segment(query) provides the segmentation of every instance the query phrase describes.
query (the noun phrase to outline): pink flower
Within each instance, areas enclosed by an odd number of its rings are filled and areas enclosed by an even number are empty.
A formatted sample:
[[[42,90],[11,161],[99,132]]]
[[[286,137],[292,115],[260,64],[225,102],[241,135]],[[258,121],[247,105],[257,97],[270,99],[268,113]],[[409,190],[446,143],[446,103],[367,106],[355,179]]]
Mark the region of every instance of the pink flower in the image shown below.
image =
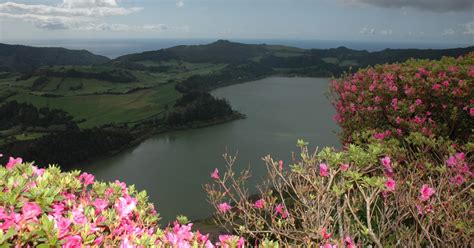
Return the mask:
[[[83,182],[85,186],[93,184],[94,180],[94,176],[91,174],[85,172],[83,173],[79,176],[79,180],[83,181]]]
[[[126,217],[135,209],[136,205],[136,199],[133,198],[129,196],[125,197],[127,198],[121,197],[120,197],[116,203],[115,202],[114,206],[118,213],[121,218]]]
[[[59,218],[55,220],[55,227],[58,229],[59,233],[59,238],[61,238],[68,234],[70,230],[69,229],[70,225],[71,227],[72,222],[71,220],[67,218],[59,217]]]
[[[279,160],[279,167],[280,173],[283,169],[283,161],[281,160]]]
[[[435,190],[427,185],[428,184],[423,184],[420,190],[420,195],[419,199],[422,201],[425,201],[429,199],[435,192]]]
[[[231,206],[226,202],[222,203],[221,202],[218,206],[219,211],[223,213],[225,213],[231,210]]]
[[[474,107],[470,108],[470,109],[469,113],[471,117],[474,117]]]
[[[451,184],[458,185],[456,186],[461,186],[464,182],[464,177],[462,175],[458,174],[457,175],[451,178],[450,179]]]
[[[96,209],[96,213],[98,213],[105,209],[108,205],[108,201],[100,198],[96,198],[93,203],[93,205]]]
[[[40,207],[37,203],[32,202],[28,202],[23,205],[22,210],[23,218],[26,220],[35,218],[40,215],[42,211]]]
[[[211,174],[211,178],[218,180],[220,178],[219,175],[219,171],[216,167],[215,169]]]
[[[381,159],[381,162],[384,168],[385,174],[389,176],[389,177],[393,176],[393,169],[391,163],[391,161],[390,157],[386,156],[385,157]]]
[[[260,199],[256,201],[254,205],[255,207],[255,208],[259,209],[263,209],[264,207],[265,201],[262,199]]]
[[[11,170],[15,165],[20,164],[22,163],[22,159],[21,158],[17,158],[9,157],[9,162],[5,165],[6,169]]]
[[[321,235],[323,238],[324,239],[329,239],[332,235],[333,234],[327,233],[327,231],[325,227],[324,227],[322,228],[321,229]]]
[[[326,245],[320,246],[320,248],[337,248],[337,246],[336,245],[332,245],[328,243],[324,244]]]
[[[422,104],[423,103],[421,99],[416,99],[415,104],[418,106]]]
[[[281,217],[285,219],[286,218],[288,217],[288,213],[285,209],[283,205],[284,204],[279,203],[281,204],[279,204],[275,207],[275,211],[278,215],[279,213]]]
[[[127,237],[125,237],[122,241],[121,246],[120,244],[120,248],[134,248],[137,246],[132,245]]]
[[[321,163],[319,166],[319,172],[320,176],[326,177],[329,176],[329,171],[328,167],[325,163]]]
[[[349,164],[348,164],[344,163],[346,164],[341,164],[340,167],[341,171],[347,171],[349,167]]]
[[[347,236],[344,238],[344,242],[346,246],[346,248],[357,248],[357,246],[356,246],[354,241],[353,240],[350,236]]]
[[[81,248],[82,246],[82,238],[78,235],[71,235],[73,236],[68,236],[64,238],[65,242],[62,246],[62,248]]]
[[[396,181],[394,180],[392,179],[394,178],[388,177],[385,183],[385,185],[387,189],[387,190],[391,192],[395,190],[396,186]]]

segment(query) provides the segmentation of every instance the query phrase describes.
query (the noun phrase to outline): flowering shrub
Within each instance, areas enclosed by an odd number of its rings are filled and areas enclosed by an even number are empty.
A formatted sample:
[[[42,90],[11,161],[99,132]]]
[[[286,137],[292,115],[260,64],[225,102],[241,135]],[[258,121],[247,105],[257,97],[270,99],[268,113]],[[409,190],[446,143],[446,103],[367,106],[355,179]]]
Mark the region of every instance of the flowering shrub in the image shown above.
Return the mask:
[[[58,167],[53,166],[46,169],[40,169],[30,164],[22,163],[21,159],[10,158],[8,164],[0,168],[0,236],[0,246],[31,247],[49,247],[53,246],[72,247],[212,247],[240,247],[244,246],[244,240],[238,237],[229,235],[221,235],[215,244],[211,243],[209,236],[196,232],[191,231],[192,224],[175,222],[163,230],[159,228],[158,222],[159,218],[152,204],[147,202],[146,192],[137,192],[133,186],[128,187],[123,183],[118,181],[111,183],[95,182],[93,175],[79,172],[62,173]]]
[[[217,168],[211,175],[213,182],[205,186],[210,203],[216,208],[215,219],[217,223],[257,244],[263,239],[275,240],[286,246],[298,246],[302,245],[326,247],[366,247],[370,245],[378,247],[471,247],[474,233],[473,197],[474,193],[473,164],[474,139],[472,134],[474,123],[474,53],[456,59],[446,57],[439,61],[411,60],[405,63],[370,67],[332,82],[331,88],[337,113],[335,118],[342,128],[341,138],[345,148],[340,152],[328,147],[310,154],[305,142],[299,140],[300,156],[288,165],[281,161],[275,161],[269,156],[264,158],[267,170],[267,178],[258,186],[259,194],[251,195],[245,185],[250,175],[249,169],[237,175],[233,170],[235,157],[225,155],[227,169],[220,175]]]
[[[245,182],[250,176],[249,170],[237,175],[232,169],[236,158],[226,155],[227,169],[223,174],[213,173],[213,183],[206,185],[209,200],[216,209],[215,218],[218,224],[259,244],[258,240],[267,239],[276,240],[285,246],[312,245],[318,244],[322,247],[366,247],[371,244],[380,247],[388,246],[425,247],[463,247],[472,242],[474,217],[472,211],[473,180],[472,176],[473,158],[466,155],[469,148],[465,146],[453,148],[451,142],[441,139],[429,139],[420,134],[414,134],[405,138],[406,146],[394,139],[390,140],[391,144],[373,143],[365,145],[349,145],[346,151],[337,151],[327,148],[315,153],[310,153],[305,143],[300,141],[301,157],[288,166],[281,161],[275,161],[269,156],[264,158],[268,172],[266,180],[259,187],[259,195],[251,196],[245,186]],[[414,157],[414,151],[420,151]]]
[[[401,64],[380,65],[368,68],[332,81],[331,88],[334,105],[337,111],[335,119],[342,128],[342,138],[344,142],[350,142],[358,139],[358,135],[364,132],[369,132],[374,139],[384,139],[388,137],[402,137],[411,132],[420,132],[427,136],[442,136],[466,142],[469,138],[472,142],[472,128],[474,124],[474,52],[463,57],[455,58],[445,57],[439,61],[421,60],[410,60]]]

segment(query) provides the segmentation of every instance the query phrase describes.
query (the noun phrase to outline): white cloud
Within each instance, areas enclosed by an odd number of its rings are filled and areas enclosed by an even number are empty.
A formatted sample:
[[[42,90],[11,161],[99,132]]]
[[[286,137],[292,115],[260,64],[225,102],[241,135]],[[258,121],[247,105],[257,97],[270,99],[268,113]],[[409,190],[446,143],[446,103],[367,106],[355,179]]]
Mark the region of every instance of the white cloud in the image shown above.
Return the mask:
[[[363,35],[375,35],[376,32],[374,28],[371,28],[365,27],[361,29],[359,33]]]
[[[184,0],[177,0],[176,2],[176,6],[179,7],[183,7],[184,5]]]
[[[456,11],[459,12],[466,11],[464,12],[471,11],[474,7],[474,2],[471,0],[337,0],[345,4],[362,4],[369,5],[386,8],[411,8],[428,11],[439,12],[439,13]]]
[[[96,31],[131,32],[158,31],[162,31],[167,29],[165,25],[161,24],[147,25],[138,25],[134,26],[121,24],[110,24],[101,22],[100,18],[111,16],[125,16],[142,10],[142,8],[126,8],[119,6],[119,0],[65,0],[56,5],[32,4],[27,4],[11,2],[0,3],[0,19],[13,19],[33,24],[36,27],[42,29],[70,29]]]
[[[392,29],[388,29],[386,30],[382,30],[379,32],[383,35],[392,35],[393,33]]]
[[[474,35],[474,22],[470,22],[468,23],[462,24],[461,27],[462,25],[464,29],[463,34],[468,35]]]
[[[444,36],[450,36],[455,34],[455,30],[451,28],[447,28],[449,29],[445,29],[442,34]]]

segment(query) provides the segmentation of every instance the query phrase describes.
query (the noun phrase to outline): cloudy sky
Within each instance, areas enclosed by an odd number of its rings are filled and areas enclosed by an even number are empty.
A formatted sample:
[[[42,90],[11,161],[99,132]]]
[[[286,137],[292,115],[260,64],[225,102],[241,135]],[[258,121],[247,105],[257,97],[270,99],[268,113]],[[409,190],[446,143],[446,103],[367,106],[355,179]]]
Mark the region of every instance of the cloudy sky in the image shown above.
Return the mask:
[[[0,40],[70,39],[81,38],[87,39],[98,38],[172,38],[287,39],[355,40],[459,43],[474,44],[474,0],[469,0],[13,0],[0,2]]]

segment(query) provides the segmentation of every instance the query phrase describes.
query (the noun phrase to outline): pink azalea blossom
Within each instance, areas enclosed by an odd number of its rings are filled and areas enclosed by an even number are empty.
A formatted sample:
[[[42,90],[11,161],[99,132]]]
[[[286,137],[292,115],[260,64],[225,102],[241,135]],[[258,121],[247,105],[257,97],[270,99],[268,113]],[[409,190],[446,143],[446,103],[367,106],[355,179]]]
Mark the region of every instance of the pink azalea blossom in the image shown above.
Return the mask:
[[[108,205],[108,201],[100,198],[98,198],[94,200],[93,205],[96,209],[96,213],[98,213],[105,209]]]
[[[259,209],[263,209],[264,207],[265,201],[262,199],[260,199],[256,201],[254,205],[255,207],[255,208]]]
[[[450,183],[455,185],[460,186],[465,182],[465,180],[463,176],[459,174],[457,174],[457,175],[451,178],[450,179]]]
[[[9,160],[5,167],[9,170],[11,170],[15,165],[20,164],[22,163],[22,159],[21,158],[17,158],[9,157]]]
[[[213,172],[211,174],[211,178],[218,180],[220,178],[219,175],[219,171],[216,167]]]
[[[90,185],[94,183],[94,176],[91,174],[85,172],[83,173],[79,176],[79,180],[81,180],[85,186]]]
[[[384,168],[385,174],[389,176],[389,177],[393,176],[393,168],[391,164],[391,160],[389,156],[385,156],[385,157],[381,159],[381,162]]]
[[[387,189],[387,190],[391,192],[395,190],[396,186],[396,182],[393,178],[389,177],[388,177],[385,183],[385,185]]]
[[[329,176],[329,170],[327,164],[324,163],[320,163],[319,168],[319,172],[320,176],[326,177]]]
[[[35,218],[42,213],[42,211],[40,207],[37,203],[33,202],[28,202],[23,205],[22,210],[23,218],[26,220]]]
[[[223,213],[225,213],[231,210],[231,206],[226,202],[222,203],[221,202],[218,206],[219,211]]]
[[[421,201],[425,201],[429,199],[435,192],[435,190],[427,185],[428,184],[423,184],[420,190],[420,195],[419,197]]]
[[[73,236],[68,236],[64,238],[65,242],[62,246],[62,248],[81,248],[82,246],[82,238],[78,235],[71,235]]]
[[[128,196],[129,197],[123,198],[125,197],[120,197],[116,203],[114,205],[115,208],[119,214],[119,216],[123,218],[126,217],[135,209],[136,205],[136,199],[132,198]]]
[[[337,248],[337,246],[336,245],[332,245],[332,244],[327,243],[322,246],[319,247],[321,248]]]
[[[345,163],[343,164],[341,164],[340,167],[341,171],[347,171],[349,167],[349,164]]]
[[[288,211],[286,211],[283,205],[284,204],[279,203],[281,204],[279,204],[275,207],[275,211],[278,215],[279,213],[281,217],[285,219],[286,218],[288,217]]]
[[[327,233],[327,231],[325,227],[324,227],[322,228],[321,229],[321,235],[323,238],[324,239],[329,239],[332,235],[331,233]]]
[[[354,241],[353,240],[350,236],[347,236],[344,238],[344,242],[346,246],[346,248],[357,248],[357,246],[356,246]]]

